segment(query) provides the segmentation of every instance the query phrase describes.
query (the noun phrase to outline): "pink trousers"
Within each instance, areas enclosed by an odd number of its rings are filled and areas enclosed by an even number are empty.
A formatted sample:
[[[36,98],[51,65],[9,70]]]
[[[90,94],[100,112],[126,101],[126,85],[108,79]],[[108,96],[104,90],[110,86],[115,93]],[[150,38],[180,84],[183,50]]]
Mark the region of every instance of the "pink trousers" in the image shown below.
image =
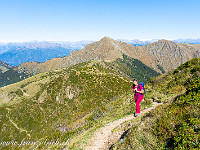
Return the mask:
[[[140,103],[142,100],[144,96],[142,95],[140,95],[137,99],[137,96],[134,96],[136,104],[136,113],[140,113]]]

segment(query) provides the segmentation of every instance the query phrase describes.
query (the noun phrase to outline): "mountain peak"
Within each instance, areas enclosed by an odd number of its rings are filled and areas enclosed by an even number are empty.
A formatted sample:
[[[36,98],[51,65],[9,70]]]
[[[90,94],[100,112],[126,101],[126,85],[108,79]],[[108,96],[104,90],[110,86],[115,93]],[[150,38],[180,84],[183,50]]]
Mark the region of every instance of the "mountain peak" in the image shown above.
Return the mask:
[[[169,40],[163,39],[160,40],[156,42],[159,43],[174,43],[174,42]]]
[[[101,39],[100,38],[100,42],[112,41],[116,41],[115,40],[109,37],[106,36],[104,37]]]
[[[113,39],[107,36],[106,36],[101,39]]]
[[[61,58],[57,58],[49,60],[43,63],[38,64],[34,64],[28,65],[24,64],[20,65],[29,73],[29,70],[35,73],[45,72],[47,71],[64,68],[80,63],[85,62],[92,60],[115,60],[118,58],[123,58],[123,54],[131,57],[135,59],[139,59],[147,65],[153,68],[157,71],[163,71],[158,68],[158,65],[162,66],[165,71],[169,71],[171,69],[175,69],[179,65],[195,57],[199,57],[199,50],[196,48],[190,48],[189,46],[185,47],[181,47],[177,44],[171,41],[163,39],[153,43],[150,43],[144,46],[136,46],[115,40],[106,36],[96,42],[91,43],[87,45],[81,50],[75,51],[71,51],[69,56]]]

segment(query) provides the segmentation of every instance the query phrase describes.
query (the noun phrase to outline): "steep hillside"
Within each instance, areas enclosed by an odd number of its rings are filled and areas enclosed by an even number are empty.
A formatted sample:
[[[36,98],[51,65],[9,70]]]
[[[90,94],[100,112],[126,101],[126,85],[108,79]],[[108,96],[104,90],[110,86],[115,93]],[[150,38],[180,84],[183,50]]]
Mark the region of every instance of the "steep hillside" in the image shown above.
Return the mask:
[[[18,69],[26,70],[27,72],[35,74],[47,71],[64,68],[75,64],[92,60],[114,60],[118,58],[122,58],[124,54],[138,60],[142,61],[146,65],[161,73],[170,71],[169,70],[177,68],[178,66],[195,57],[200,57],[200,51],[198,45],[186,44],[183,43],[177,44],[171,41],[163,40],[145,45],[146,46],[134,46],[127,43],[114,40],[108,37],[103,37],[100,41],[89,44],[81,50],[71,52],[69,56],[61,58],[55,58],[47,61],[43,63],[39,63],[33,67],[30,67],[32,63],[25,63],[18,66]]]
[[[199,106],[200,98],[200,60],[198,57],[187,62],[180,66],[175,70],[151,80],[151,87],[157,90],[161,93],[176,93],[177,97],[171,101],[168,101],[168,104],[159,107],[153,111],[142,118],[140,122],[131,127],[127,132],[125,138],[122,140],[125,142],[120,141],[114,145],[111,149],[171,149],[200,149],[200,120],[199,122],[200,114],[200,104]],[[184,95],[181,91],[185,91]]]
[[[123,54],[123,59],[119,58],[114,61],[108,62],[105,63],[111,68],[127,77],[136,78],[140,81],[147,83],[151,78],[156,77],[161,74],[157,72],[144,64],[140,61],[136,59],[135,59]]]
[[[30,76],[31,75],[29,75],[24,72],[20,72],[20,70],[17,70],[13,67],[15,66],[12,66],[4,62],[0,61],[0,87],[2,87],[10,84],[15,83],[24,79]]]
[[[0,87],[2,87],[10,84],[15,83],[24,79],[30,76],[32,76],[20,70],[18,70],[12,66],[4,62],[0,61]]]
[[[149,83],[151,89],[154,89],[162,93],[173,94],[182,93],[186,91],[186,84],[187,86],[190,82],[190,81],[199,77],[200,77],[200,58],[195,58],[183,64],[176,69],[171,71],[156,78],[152,78]]]
[[[0,74],[4,73],[5,72],[14,67],[15,66],[12,66],[2,61],[0,61]]]
[[[158,62],[158,65],[162,66],[165,71],[167,72],[171,70],[172,69],[176,69],[177,67],[193,58],[198,57],[200,57],[200,50],[196,45],[181,43],[175,43],[171,41],[163,40],[159,40],[158,42],[152,43],[145,46],[145,50],[146,49],[151,53],[153,54],[154,60]]]
[[[75,65],[65,69],[42,73],[24,80],[20,82],[0,88],[0,131],[0,141],[14,141],[17,143],[21,143],[21,141],[34,141],[37,143],[33,144],[23,145],[22,147],[26,149],[29,148],[35,148],[39,145],[39,148],[64,146],[62,145],[56,145],[55,140],[60,143],[68,141],[68,139],[92,128],[94,129],[113,119],[130,113],[132,105],[130,105],[130,100],[123,98],[130,94],[131,84],[129,78],[121,76],[119,73],[114,70],[109,68],[104,62],[98,61],[94,61]],[[6,149],[14,148],[14,145],[9,144],[2,147]],[[44,141],[55,143],[51,145],[46,145]],[[15,148],[20,148],[19,145]]]
[[[0,74],[0,87],[3,87],[8,85],[11,84],[21,81],[31,76],[32,75],[25,73],[27,72],[21,72],[18,70],[16,70],[12,68],[13,69],[10,69],[5,72]]]

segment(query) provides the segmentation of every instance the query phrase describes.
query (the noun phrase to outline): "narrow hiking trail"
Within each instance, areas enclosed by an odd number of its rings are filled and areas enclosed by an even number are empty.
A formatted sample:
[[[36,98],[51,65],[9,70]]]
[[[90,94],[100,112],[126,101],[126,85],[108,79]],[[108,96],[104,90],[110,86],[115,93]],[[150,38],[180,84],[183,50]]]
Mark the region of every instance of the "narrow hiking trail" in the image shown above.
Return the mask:
[[[131,120],[135,118],[133,114],[132,114],[125,117],[114,121],[110,123],[109,123],[103,127],[102,127],[96,131],[91,139],[88,143],[86,147],[85,146],[85,150],[100,150],[109,149],[110,146],[116,142],[117,142],[118,138],[119,140],[124,131],[121,131],[117,133],[113,134],[112,131],[115,128],[119,126],[126,121],[127,121]],[[148,108],[142,111],[141,110],[140,116],[141,116],[153,109],[162,103],[153,102],[153,107]]]

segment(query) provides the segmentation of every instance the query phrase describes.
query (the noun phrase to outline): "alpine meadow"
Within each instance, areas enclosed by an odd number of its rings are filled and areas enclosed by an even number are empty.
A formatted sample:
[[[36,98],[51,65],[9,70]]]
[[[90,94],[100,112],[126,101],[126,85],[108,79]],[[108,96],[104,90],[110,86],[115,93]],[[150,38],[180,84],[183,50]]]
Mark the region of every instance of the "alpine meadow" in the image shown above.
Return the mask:
[[[199,0],[169,0],[165,1],[159,0],[78,0],[0,0],[0,16],[1,20],[0,27],[0,150],[200,150],[200,18]]]

